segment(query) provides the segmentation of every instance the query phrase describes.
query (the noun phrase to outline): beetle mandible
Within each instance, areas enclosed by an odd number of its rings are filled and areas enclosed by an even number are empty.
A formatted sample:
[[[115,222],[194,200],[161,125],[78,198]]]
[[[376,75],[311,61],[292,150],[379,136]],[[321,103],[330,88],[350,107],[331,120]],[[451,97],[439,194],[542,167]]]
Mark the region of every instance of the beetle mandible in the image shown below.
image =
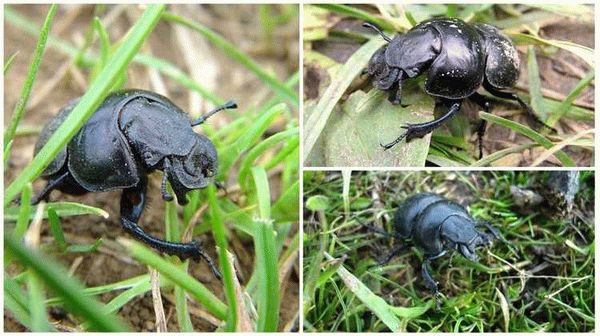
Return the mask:
[[[188,115],[167,98],[156,93],[142,90],[123,90],[109,94],[100,106],[44,171],[41,176],[49,181],[44,189],[32,199],[33,205],[48,198],[52,190],[56,189],[68,194],[80,195],[89,192],[100,192],[123,189],[120,202],[120,221],[125,231],[161,252],[184,259],[191,258],[195,260],[205,259],[216,277],[220,279],[220,274],[209,256],[203,249],[200,242],[179,243],[163,240],[147,234],[138,224],[146,202],[148,174],[158,169],[163,172],[161,187],[162,198],[166,201],[174,200],[166,188],[168,179],[179,204],[183,205],[187,203],[186,195],[189,191],[207,187],[214,177],[218,168],[217,152],[212,142],[206,137],[193,131],[192,127],[200,124],[219,111],[238,107],[231,101],[192,121],[188,120]],[[80,97],[68,103],[43,129],[35,146],[35,154],[38,153],[79,102]]]
[[[490,105],[486,98],[475,90],[482,86],[495,97],[517,101],[533,121],[554,130],[538,119],[531,108],[515,93],[504,91],[514,86],[520,74],[518,53],[509,38],[494,26],[483,23],[469,24],[457,18],[435,18],[423,22],[412,28],[405,34],[398,34],[392,39],[384,34],[380,29],[369,23],[362,24],[377,31],[388,43],[375,52],[370,60],[366,71],[373,79],[373,87],[389,93],[389,101],[396,106],[401,103],[403,81],[426,73],[425,92],[439,99],[449,110],[441,117],[425,123],[407,124],[401,127],[407,131],[388,144],[380,144],[385,149],[389,149],[404,139],[408,142],[415,138],[421,138],[443,124],[459,111],[464,100],[468,98],[483,108],[486,112],[490,113]],[[483,155],[481,142],[487,123],[482,119],[477,129],[479,144],[479,157]]]
[[[441,257],[451,250],[457,251],[469,260],[477,261],[478,257],[475,249],[479,246],[491,246],[493,238],[506,242],[496,229],[487,222],[478,222],[472,218],[464,207],[439,195],[431,193],[420,193],[407,198],[396,210],[393,226],[394,233],[381,232],[401,240],[411,240],[414,246],[422,250],[424,254],[424,260],[422,264],[422,273],[426,286],[437,294],[439,293],[437,283],[430,274],[429,267],[431,261]],[[407,245],[397,244],[396,246],[381,264],[387,263]],[[479,226],[484,226],[490,231],[491,235],[477,230]]]

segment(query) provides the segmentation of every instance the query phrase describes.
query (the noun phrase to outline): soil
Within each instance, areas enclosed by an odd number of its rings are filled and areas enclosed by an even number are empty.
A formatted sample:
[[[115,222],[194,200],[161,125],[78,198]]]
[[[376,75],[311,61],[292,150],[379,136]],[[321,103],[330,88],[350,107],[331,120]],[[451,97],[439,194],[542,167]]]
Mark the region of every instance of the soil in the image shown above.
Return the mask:
[[[147,269],[120,253],[114,240],[124,235],[119,223],[119,191],[89,194],[77,197],[61,194],[57,190],[51,195],[51,200],[74,201],[105,209],[111,215],[107,220],[92,216],[65,218],[62,222],[67,242],[74,244],[89,244],[102,237],[104,242],[101,249],[96,253],[56,255],[52,256],[68,268],[80,262],[74,269],[74,275],[88,287],[112,283],[146,273]],[[258,18],[258,6],[252,5],[220,6],[216,5],[172,5],[168,9],[198,21],[221,34],[236,46],[248,53],[260,64],[281,79],[289,78],[298,68],[298,22],[296,17],[272,34],[277,47],[263,43]],[[47,47],[21,126],[34,129],[34,134],[16,136],[4,174],[5,185],[11,182],[30,161],[39,130],[68,101],[83,94],[86,88],[78,78],[89,78],[89,72],[82,73],[73,66],[62,77],[61,70],[71,59],[52,47]],[[240,107],[258,106],[270,97],[268,89],[253,75],[218,49],[191,34],[196,49],[201,51],[195,57],[203,76],[201,82],[208,90],[221,97],[235,99]],[[37,39],[4,20],[4,60],[18,52],[4,80],[4,113],[5,127],[9,123],[15,105],[20,94]],[[94,7],[85,5],[59,6],[52,28],[52,35],[80,46],[94,14]],[[186,65],[184,52],[175,35],[175,29],[171,23],[160,22],[142,51],[169,61],[184,71],[194,72]],[[164,237],[164,204],[159,195],[160,173],[155,173],[148,188],[149,202],[139,223],[149,234]],[[151,293],[131,301],[119,311],[119,315],[137,331],[156,331]],[[111,6],[102,14],[96,14],[103,20],[112,13],[120,12],[107,28],[112,43],[123,35],[141,13],[141,8],[134,6]],[[298,274],[292,270],[285,286],[280,313],[280,328],[293,321],[298,312]],[[164,77],[168,97],[186,111],[205,112],[211,105],[202,101],[190,102],[187,89]],[[229,247],[238,260],[240,270],[253,270],[253,246],[251,241],[241,240],[232,233]],[[222,284],[214,278],[204,262],[190,262],[190,273],[223,300]],[[127,87],[154,89],[148,70],[133,64],[128,73]],[[40,27],[49,9],[46,5],[10,6]],[[169,331],[179,331],[173,305],[163,293],[163,300]],[[195,331],[213,331],[217,327],[191,309],[192,321]],[[68,316],[57,311],[56,327],[65,331],[76,326]],[[23,327],[5,311],[4,318],[5,331],[25,331]],[[231,116],[224,113],[211,118],[211,124],[217,129],[231,121]],[[208,234],[200,237],[212,257],[216,259],[214,243]],[[43,225],[42,242],[51,240],[47,225]],[[98,297],[104,302],[111,300],[118,292]],[[33,190],[40,190],[46,182],[39,180],[34,183]],[[54,80],[54,85],[44,94],[44,87]],[[241,281],[248,281],[250,271],[245,271],[246,277],[240,276]],[[277,185],[279,176],[275,174],[270,182]],[[203,310],[198,304],[189,303],[199,310]],[[227,185],[234,184],[233,180],[225,181]],[[97,53],[97,41],[93,47]]]
[[[536,53],[542,88],[551,91],[564,99],[581,79],[591,69],[582,59],[562,49],[550,50],[546,55],[538,48]],[[594,25],[565,17],[541,27],[540,36],[546,39],[563,40],[594,48]],[[331,37],[326,39],[313,42],[309,47],[343,65],[361,45],[359,42],[348,39]],[[484,155],[499,151],[512,145],[528,143],[532,141],[504,127],[489,123],[483,141]],[[304,101],[317,101],[322,92],[314,92],[322,88],[326,88],[330,79],[326,73],[313,64],[304,62]],[[533,123],[514,105],[508,105],[494,99],[492,106],[493,113],[505,117],[538,130],[540,126]],[[504,161],[496,161],[503,166],[528,166],[544,151],[540,147],[520,153],[507,156]],[[361,26],[362,21],[351,18],[333,18],[336,14],[331,14],[330,20],[337,22],[332,29],[338,32],[346,32],[372,33],[370,29]],[[560,122],[556,127],[561,135],[565,133],[575,134],[594,127],[593,122],[585,122],[570,120]],[[516,87],[518,92],[528,92],[526,46],[517,46],[521,62],[521,75]],[[565,151],[574,159],[578,166],[592,166],[593,152],[566,147]],[[574,104],[594,109],[594,84],[587,86]],[[476,120],[477,107],[466,102],[463,112],[472,120]],[[370,84],[365,88],[365,78],[359,78],[350,87],[348,93],[356,89],[370,90]],[[552,158],[541,164],[548,166],[560,165],[559,161]]]

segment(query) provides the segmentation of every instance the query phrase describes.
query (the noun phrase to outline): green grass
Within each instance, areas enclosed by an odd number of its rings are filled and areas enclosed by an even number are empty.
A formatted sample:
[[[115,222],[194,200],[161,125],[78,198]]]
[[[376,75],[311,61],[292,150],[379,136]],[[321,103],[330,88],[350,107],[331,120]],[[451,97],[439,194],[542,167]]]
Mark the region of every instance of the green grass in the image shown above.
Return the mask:
[[[594,108],[575,106],[574,101],[592,86],[595,63],[593,49],[570,41],[557,40],[541,37],[539,32],[551,22],[568,24],[568,18],[577,17],[583,22],[593,25],[593,7],[583,5],[571,7],[547,5],[491,5],[487,4],[457,5],[428,4],[416,5],[402,5],[384,4],[359,6],[332,4],[304,5],[305,16],[304,29],[305,66],[320,79],[308,81],[306,85],[314,85],[309,92],[317,91],[318,97],[305,99],[305,128],[303,161],[310,166],[397,166],[422,165],[426,161],[441,166],[491,165],[496,161],[520,154],[527,158],[527,151],[537,151],[557,146],[575,135],[568,125],[575,122],[583,129],[593,129]],[[521,75],[528,82],[528,87],[518,93],[533,109],[539,118],[559,130],[558,134],[550,134],[542,128],[534,138],[526,135],[504,143],[498,139],[507,133],[496,127],[495,132],[484,139],[485,157],[478,159],[478,147],[474,130],[476,120],[471,120],[467,113],[460,113],[429,137],[415,140],[409,144],[403,141],[391,150],[400,161],[380,161],[383,151],[375,144],[367,143],[372,137],[374,142],[382,142],[390,136],[386,132],[391,131],[399,135],[403,124],[421,122],[408,119],[418,114],[425,121],[434,118],[433,106],[418,106],[408,99],[402,101],[407,105],[415,107],[416,111],[401,111],[387,102],[387,95],[381,95],[377,101],[382,103],[383,108],[374,110],[369,116],[358,116],[359,104],[352,104],[363,92],[369,92],[370,86],[365,84],[366,76],[359,76],[373,54],[384,41],[380,36],[357,30],[361,23],[367,21],[379,26],[390,36],[404,33],[417,22],[439,16],[457,17],[471,23],[482,22],[498,26],[522,49],[521,61],[527,68]],[[559,49],[583,61],[589,74],[566,92],[560,92],[559,98],[547,93],[547,85],[539,74],[547,68],[540,68],[542,58],[554,59],[562,56],[556,54]],[[592,166],[594,144],[572,142],[565,146],[570,152],[559,150],[553,152],[545,159],[545,164],[568,166]],[[410,94],[406,87],[418,86],[420,102],[430,98],[422,90],[425,75],[405,81],[403,91],[406,99]],[[518,109],[517,105],[492,97],[492,108],[497,115],[499,111]],[[522,129],[532,127],[518,122],[500,124],[513,135],[523,134]],[[365,139],[360,137],[360,129],[366,125],[375,131]],[[342,133],[351,135],[357,140],[352,142],[336,133],[343,125]],[[387,119],[393,114],[397,122],[391,124]],[[593,134],[584,134],[584,139],[593,139]],[[355,49],[349,58],[342,56]],[[531,165],[533,160],[525,160],[524,164]],[[439,139],[453,139],[451,143]],[[327,151],[335,147],[334,154]],[[405,158],[420,158],[412,161]],[[342,21],[346,24],[335,24]]]
[[[544,172],[355,172],[347,179],[339,172],[304,172],[304,198],[306,206],[304,220],[304,298],[305,330],[332,332],[348,331],[475,332],[519,331],[588,332],[594,330],[594,172],[584,171],[580,175],[581,187],[576,199],[572,217],[563,219],[544,217],[544,208],[535,214],[521,214],[513,206],[510,186],[526,186],[541,183],[548,174]],[[475,219],[490,221],[510,243],[506,244],[496,241],[490,249],[478,249],[479,262],[471,262],[457,254],[440,258],[432,263],[432,275],[440,284],[441,304],[438,310],[432,293],[425,287],[421,273],[422,252],[413,246],[403,251],[385,266],[375,266],[398,242],[367,230],[355,219],[391,231],[395,208],[409,195],[426,191],[441,194],[464,205]],[[347,182],[349,214],[345,212],[344,188]]]
[[[173,257],[163,256],[125,235],[117,241],[125,253],[147,269],[156,269],[159,274],[159,285],[162,295],[173,295],[177,329],[168,331],[195,331],[191,318],[190,305],[199,306],[218,321],[217,331],[278,331],[285,325],[280,319],[279,311],[283,296],[281,283],[289,280],[280,278],[278,265],[286,263],[298,248],[298,177],[299,135],[296,115],[298,72],[284,82],[263,69],[252,57],[224,38],[207,28],[167,12],[164,5],[150,5],[125,36],[117,41],[96,17],[90,23],[89,42],[78,48],[49,34],[48,28],[55,10],[53,6],[44,28],[37,27],[26,17],[11,6],[5,7],[5,19],[25,33],[41,36],[32,64],[34,69],[42,60],[44,44],[61,53],[89,77],[89,87],[81,101],[48,143],[5,189],[5,311],[30,331],[54,330],[50,312],[57,305],[76,317],[76,328],[83,330],[112,331],[126,331],[131,329],[127,321],[117,317],[119,310],[152,290],[149,273],[94,287],[87,287],[60,266],[62,255],[76,252],[91,257],[104,242],[100,240],[90,245],[73,245],[61,230],[75,216],[108,216],[107,212],[91,205],[69,202],[55,202],[33,207],[29,205],[32,194],[31,184],[64,145],[78,130],[110,91],[133,85],[127,81],[127,72],[132,63],[154,69],[164,74],[183,90],[191,89],[217,105],[225,100],[205,88],[167,60],[138,52],[146,40],[155,34],[154,27],[159,21],[171,26],[180,24],[203,37],[257,77],[269,94],[261,105],[251,108],[243,107],[231,125],[216,131],[206,124],[204,131],[217,146],[220,162],[218,180],[239,182],[239,186],[227,185],[229,189],[238,190],[235,197],[219,194],[214,186],[187,194],[189,202],[184,208],[170,202],[165,208],[165,237],[176,242],[206,233],[212,234],[217,246],[218,266],[223,275],[222,289],[213,291],[193,277],[189,269],[196,266],[193,262],[182,262]],[[249,277],[240,285],[235,274],[239,264],[230,258],[230,239],[233,234],[243,241],[255,242],[251,253],[256,269],[243,271]],[[5,154],[13,150],[12,140],[16,133],[25,110],[17,106],[13,125],[5,131]],[[39,236],[39,229],[49,227],[52,238],[31,246],[23,244],[22,237]],[[298,13],[288,7],[273,29],[296,18]],[[31,71],[23,91],[29,91],[35,80],[35,71]],[[111,294],[111,301],[100,303],[100,294]],[[209,208],[198,218],[194,217],[207,203]],[[256,312],[255,320],[244,316],[252,311]],[[20,195],[21,202],[17,204],[10,202]],[[8,64],[4,72],[12,72]],[[251,323],[242,325],[240,319]],[[97,56],[92,50],[101,51]]]

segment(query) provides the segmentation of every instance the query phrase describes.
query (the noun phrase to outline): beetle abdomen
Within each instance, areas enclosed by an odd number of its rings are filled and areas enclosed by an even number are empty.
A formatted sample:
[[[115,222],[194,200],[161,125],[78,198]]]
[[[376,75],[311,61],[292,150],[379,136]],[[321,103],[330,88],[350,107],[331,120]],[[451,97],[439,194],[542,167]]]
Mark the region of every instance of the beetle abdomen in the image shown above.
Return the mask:
[[[454,19],[436,19],[428,22],[439,34],[442,45],[439,54],[429,68],[425,89],[428,94],[435,96],[452,99],[461,99],[470,96],[483,82],[485,63],[481,38],[477,31],[471,26],[460,20]]]
[[[41,132],[37,142],[35,143],[34,156],[35,156],[47,142],[68,116],[81,98],[77,98],[70,101],[45,125]],[[67,151],[65,146],[61,150],[50,164],[46,168],[41,175],[45,177],[50,176],[58,172],[64,165],[67,159]]]
[[[117,126],[118,113],[117,112],[120,98],[116,95],[110,95],[68,144],[68,166],[70,172],[78,183],[87,190],[94,192],[106,191],[134,186],[139,182],[138,168],[128,142]]]
[[[474,26],[482,36],[485,53],[487,57],[486,63],[485,74],[487,81],[494,87],[500,89],[505,89],[513,87],[517,81],[520,73],[519,64],[520,63],[518,54],[514,46],[508,37],[501,32],[498,28],[484,23],[477,23]]]
[[[445,199],[444,197],[431,193],[420,193],[410,197],[398,207],[394,220],[394,231],[404,238],[409,238],[413,235],[413,230],[416,218],[425,208],[431,204]]]

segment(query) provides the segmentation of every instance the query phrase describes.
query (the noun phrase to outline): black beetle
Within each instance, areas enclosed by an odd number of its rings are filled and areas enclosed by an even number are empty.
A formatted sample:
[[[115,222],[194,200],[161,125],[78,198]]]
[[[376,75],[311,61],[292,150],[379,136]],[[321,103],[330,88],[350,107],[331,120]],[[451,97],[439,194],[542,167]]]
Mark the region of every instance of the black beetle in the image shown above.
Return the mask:
[[[197,261],[201,257],[205,259],[216,276],[221,277],[210,257],[203,250],[200,242],[178,243],[161,240],[146,233],[137,224],[146,203],[147,175],[157,169],[164,171],[161,186],[162,197],[166,202],[174,199],[166,190],[167,179],[171,184],[179,204],[187,204],[186,193],[192,190],[206,187],[215,175],[218,167],[217,153],[213,144],[208,138],[193,131],[192,127],[200,124],[218,111],[237,107],[234,102],[229,102],[191,122],[187,114],[164,96],[144,90],[124,90],[110,94],[67,145],[59,153],[41,175],[49,181],[43,190],[32,199],[33,204],[48,198],[52,190],[57,189],[65,193],[79,195],[89,192],[102,192],[123,188],[121,199],[121,223],[124,229],[138,239],[164,253],[177,256],[182,259],[192,258]],[[34,149],[36,155],[79,102],[79,98],[69,102],[43,129]]]
[[[420,193],[407,198],[396,210],[393,227],[394,233],[389,233],[373,228],[374,230],[401,240],[411,240],[413,244],[424,252],[424,260],[422,264],[422,273],[426,286],[437,294],[439,293],[437,283],[430,274],[429,269],[430,261],[443,256],[450,250],[456,250],[469,260],[477,261],[478,257],[475,250],[480,245],[491,245],[493,238],[505,241],[499,233],[488,222],[477,222],[472,218],[464,207],[439,195],[428,193]],[[380,265],[387,263],[407,245],[398,244]],[[478,230],[478,226],[484,226],[491,232],[491,236]]]
[[[469,98],[489,113],[490,105],[486,98],[475,91],[482,85],[488,92],[497,97],[517,101],[535,122],[544,125],[535,115],[530,107],[514,93],[502,91],[514,87],[519,76],[519,56],[510,39],[494,26],[482,23],[469,24],[459,19],[451,18],[436,18],[422,22],[409,30],[406,34],[398,35],[391,39],[375,26],[369,23],[362,24],[377,31],[388,43],[380,48],[369,61],[367,72],[373,78],[373,87],[389,92],[389,101],[393,104],[401,104],[402,81],[411,78],[427,73],[425,88],[426,93],[437,98],[448,107],[448,111],[441,117],[430,122],[403,125],[405,132],[392,142],[381,146],[388,150],[405,138],[407,142],[415,138],[421,138],[443,124],[459,111],[464,99]],[[481,139],[485,131],[486,123],[482,120],[477,130],[479,141],[479,155],[482,156]]]

